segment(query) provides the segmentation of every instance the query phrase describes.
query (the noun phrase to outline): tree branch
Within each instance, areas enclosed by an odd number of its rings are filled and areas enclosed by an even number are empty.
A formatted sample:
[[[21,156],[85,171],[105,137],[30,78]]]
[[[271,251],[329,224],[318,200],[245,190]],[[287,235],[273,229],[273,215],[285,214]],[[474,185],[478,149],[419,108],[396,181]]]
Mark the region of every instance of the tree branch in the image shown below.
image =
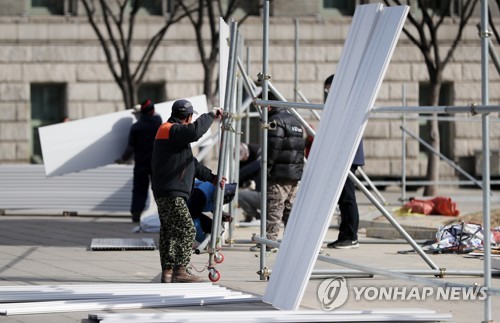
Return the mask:
[[[490,26],[491,29],[495,37],[498,44],[500,44],[500,35],[495,25],[490,23]],[[490,22],[492,21],[492,17],[491,10],[489,10],[489,20]],[[498,7],[498,10],[500,10],[500,0],[496,0],[496,3]]]
[[[147,48],[142,57],[133,74],[132,75],[134,80],[139,83],[143,79],[144,75],[147,70],[150,63],[151,59],[164,36],[170,26],[176,23],[182,19],[186,17],[186,13],[177,15],[179,5],[177,2],[173,9],[172,7],[172,12],[166,23],[152,38],[148,43]]]
[[[109,51],[107,43],[103,35],[97,25],[94,18],[95,11],[95,7],[89,3],[89,0],[81,0],[86,11],[89,22],[91,26],[95,32],[102,47],[105,55],[107,64],[117,84],[118,84],[122,89],[123,85],[113,63],[111,52]]]
[[[461,39],[464,29],[473,13],[478,1],[479,0],[467,0],[461,13],[460,20],[459,28],[456,36],[443,62],[443,66],[447,64],[450,60],[454,53]]]
[[[108,33],[108,36],[112,46],[114,49],[117,60],[121,63],[123,62],[123,58],[121,54],[120,49],[118,45],[118,41],[116,40],[112,30],[110,20],[109,22],[110,14],[113,21],[114,19],[113,14],[109,7],[108,6],[105,0],[100,0],[101,7],[103,10],[103,15],[106,29]],[[123,76],[123,72],[122,70],[122,75],[119,77],[122,78]]]

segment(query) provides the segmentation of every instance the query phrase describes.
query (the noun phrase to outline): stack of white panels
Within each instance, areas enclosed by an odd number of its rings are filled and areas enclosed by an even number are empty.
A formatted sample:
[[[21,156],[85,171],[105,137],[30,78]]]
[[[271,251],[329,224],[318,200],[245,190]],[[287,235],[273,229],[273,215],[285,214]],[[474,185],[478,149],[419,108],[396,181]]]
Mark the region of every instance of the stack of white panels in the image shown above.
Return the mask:
[[[15,315],[66,312],[150,308],[159,307],[202,305],[260,301],[260,298],[247,294],[232,291],[220,286],[209,283],[174,284],[101,284],[79,285],[29,286],[0,286],[0,315]]]
[[[131,202],[133,167],[129,165],[112,165],[54,177],[46,177],[43,165],[0,165],[0,209],[7,211],[21,211],[26,213],[53,214],[60,214],[65,211],[72,211],[84,213],[90,213],[97,212],[101,213],[129,212]]]
[[[374,103],[380,86],[405,20],[409,7],[405,6],[384,8],[381,4],[357,6],[332,86],[327,99],[322,117],[286,230],[263,300],[279,309],[294,310],[298,308],[336,206],[366,124],[370,110]]]
[[[247,322],[401,322],[405,321],[410,322],[436,322],[451,321],[453,317],[449,314],[437,314],[433,311],[414,309],[409,309],[387,310],[382,309],[378,310],[348,311],[323,312],[319,311],[235,311],[213,312],[191,312],[169,313],[138,313],[116,314],[89,314],[87,318],[104,323],[145,322],[151,323],[162,322],[181,322],[185,323],[212,322],[216,323],[223,322],[236,322],[240,323]]]

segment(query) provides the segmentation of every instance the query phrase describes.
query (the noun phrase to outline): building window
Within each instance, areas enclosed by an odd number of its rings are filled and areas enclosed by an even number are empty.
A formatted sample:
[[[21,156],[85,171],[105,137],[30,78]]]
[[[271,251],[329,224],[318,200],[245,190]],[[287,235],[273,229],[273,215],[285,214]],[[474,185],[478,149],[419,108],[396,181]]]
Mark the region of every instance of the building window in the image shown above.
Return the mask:
[[[163,16],[163,14],[166,10],[165,5],[166,7],[166,2],[169,2],[169,0],[157,0],[142,0],[144,1],[140,1],[138,14],[145,15],[152,15]],[[134,0],[137,1],[139,0]]]
[[[41,148],[38,130],[39,127],[58,123],[63,121],[66,116],[66,85],[53,83],[49,84],[33,83],[30,88],[31,102],[31,163],[43,163],[42,153]]]
[[[459,16],[462,10],[463,6],[462,0],[441,1],[431,0],[424,0],[423,5],[426,9],[430,16],[447,16],[445,17],[454,16]],[[421,15],[422,8],[418,4],[416,0],[412,6],[415,6],[417,15]]]
[[[454,136],[454,124],[450,121],[439,121],[440,147],[440,152],[452,160]],[[441,87],[438,105],[441,106],[450,106],[454,105],[454,89],[453,82],[443,82]],[[419,106],[429,106],[430,104],[428,93],[430,92],[430,83],[419,83]],[[420,137],[426,142],[430,142],[429,133],[429,129],[427,124],[427,120],[420,120],[419,125],[419,129]],[[421,144],[418,150],[423,153],[427,153],[429,151]],[[454,115],[443,113],[445,114],[437,114],[441,117],[449,117]],[[430,114],[420,114],[423,116],[430,116]]]
[[[35,15],[65,15],[64,9],[64,5],[65,1],[57,0],[31,0],[30,14]]]
[[[138,95],[139,102],[143,102],[144,100],[149,99],[153,101],[154,103],[158,103],[166,101],[165,84],[163,83],[144,83],[139,86]]]
[[[261,1],[255,0],[248,0],[244,1],[240,1],[237,5],[242,12],[251,16],[260,16],[261,9],[260,2]],[[274,4],[271,1],[270,11],[273,11]]]
[[[323,12],[334,15],[342,15],[351,16],[354,14],[356,3],[358,1],[346,0],[323,0]]]

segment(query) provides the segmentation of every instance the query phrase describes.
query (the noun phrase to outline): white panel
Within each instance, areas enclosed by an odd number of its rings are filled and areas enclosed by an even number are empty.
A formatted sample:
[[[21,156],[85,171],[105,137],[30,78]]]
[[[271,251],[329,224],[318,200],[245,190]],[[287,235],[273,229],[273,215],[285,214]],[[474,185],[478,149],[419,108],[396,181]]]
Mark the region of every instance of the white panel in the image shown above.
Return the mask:
[[[113,310],[113,311],[127,309],[150,308],[176,306],[199,306],[217,304],[229,304],[231,303],[259,301],[255,296],[239,292],[209,293],[202,291],[185,293],[181,293],[177,295],[167,296],[158,295],[134,296],[115,298],[92,299],[86,300],[53,301],[41,302],[31,302],[0,304],[0,315],[14,315],[35,314],[54,313],[84,311]]]
[[[311,152],[302,179],[282,243],[263,300],[279,309],[294,310],[298,308],[309,279],[313,267],[330,222],[365,127],[369,112],[374,102],[406,17],[408,10],[407,6],[385,8],[380,4],[357,6],[355,14],[327,101]]]
[[[220,17],[219,22],[219,107],[224,108],[225,95],[226,87],[227,74],[229,59],[229,44],[230,32],[229,27],[222,17]]]
[[[41,145],[45,168],[45,172],[47,176],[61,175],[111,164],[121,156],[127,144],[130,126],[136,121],[130,110],[108,114],[38,128],[39,130]],[[196,109],[200,114],[208,111],[205,95],[188,98]],[[155,104],[156,112],[160,114],[165,122],[169,118],[173,100],[165,103]],[[200,143],[211,134],[209,130],[204,138],[200,139]]]
[[[452,314],[437,314],[433,311],[429,311],[416,309],[389,309],[383,310],[343,311],[322,312],[320,311],[278,311],[272,310],[262,311],[232,311],[214,312],[204,311],[157,313],[123,313],[119,314],[113,313],[88,314],[89,320],[94,320],[104,323],[145,322],[151,323],[156,322],[181,322],[185,323],[212,322],[218,323],[225,322],[276,322],[374,322],[423,322],[452,321]]]
[[[69,174],[62,176],[46,177],[43,165],[34,165],[25,164],[21,165],[0,165],[0,209],[7,210],[20,210],[24,213],[38,213],[60,214],[64,211],[76,211],[80,213],[100,212],[101,216],[105,212],[129,212],[131,199],[133,167],[129,165],[111,165]]]

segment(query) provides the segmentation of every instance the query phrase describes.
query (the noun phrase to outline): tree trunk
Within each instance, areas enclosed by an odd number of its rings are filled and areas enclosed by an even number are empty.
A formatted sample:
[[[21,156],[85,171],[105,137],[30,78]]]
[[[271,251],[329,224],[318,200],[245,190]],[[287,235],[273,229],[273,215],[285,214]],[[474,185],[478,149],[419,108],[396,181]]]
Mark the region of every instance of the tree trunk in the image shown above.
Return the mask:
[[[129,91],[128,92],[127,88],[121,88],[123,97],[123,100],[125,104],[124,110],[130,109],[132,108],[131,99]]]
[[[124,109],[126,110],[128,109],[132,109],[134,105],[139,103],[138,101],[137,86],[134,84],[123,84],[123,82],[120,86],[120,89],[122,93],[123,101],[125,105]]]
[[[218,106],[218,104],[215,99],[215,95],[213,89],[214,80],[213,79],[215,65],[211,63],[209,63],[204,67],[205,71],[203,89],[203,93],[205,93],[207,97],[207,102],[210,108],[211,107]]]
[[[425,196],[433,196],[437,195],[437,185],[435,184],[439,179],[439,163],[440,159],[439,156],[428,150],[427,154],[428,158],[427,169],[427,180],[434,183],[425,186],[423,194]],[[437,114],[433,114],[432,119],[427,121],[427,128],[429,132],[429,143],[435,151],[440,151],[440,137],[437,116]],[[431,91],[429,99],[432,106],[437,106],[441,84],[441,82],[437,82],[431,85]]]

